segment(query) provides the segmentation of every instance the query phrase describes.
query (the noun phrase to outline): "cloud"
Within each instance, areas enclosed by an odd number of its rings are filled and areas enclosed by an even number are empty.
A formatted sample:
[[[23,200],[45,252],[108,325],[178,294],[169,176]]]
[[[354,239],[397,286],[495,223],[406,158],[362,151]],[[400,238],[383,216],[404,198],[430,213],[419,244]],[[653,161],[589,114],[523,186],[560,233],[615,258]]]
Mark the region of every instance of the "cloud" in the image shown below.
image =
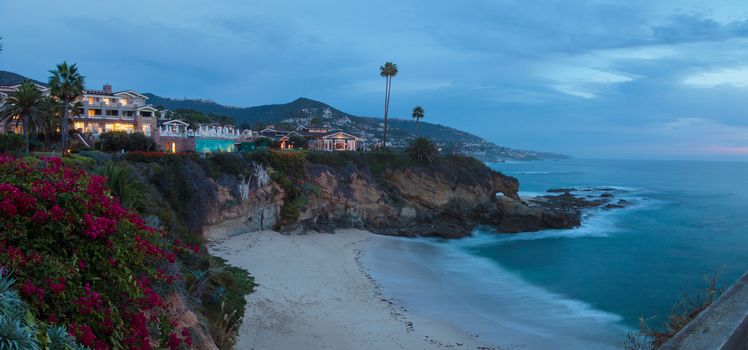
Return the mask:
[[[689,86],[701,88],[711,88],[719,86],[729,86],[741,88],[748,87],[748,66],[740,66],[738,67],[726,68],[692,74],[686,77],[683,81],[684,84]]]
[[[540,68],[539,75],[551,82],[550,87],[560,92],[573,96],[589,99],[597,97],[596,91],[600,88],[609,85],[631,82],[637,78],[636,75],[598,69],[588,67],[572,66],[549,66]]]

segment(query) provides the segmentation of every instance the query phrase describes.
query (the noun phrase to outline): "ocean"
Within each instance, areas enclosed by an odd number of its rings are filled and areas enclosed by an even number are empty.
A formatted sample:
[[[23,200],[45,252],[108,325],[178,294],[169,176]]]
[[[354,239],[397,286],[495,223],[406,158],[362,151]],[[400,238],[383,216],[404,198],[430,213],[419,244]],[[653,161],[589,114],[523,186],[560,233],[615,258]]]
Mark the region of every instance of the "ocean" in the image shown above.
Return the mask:
[[[598,160],[564,160],[489,164],[492,168],[520,179],[520,196],[543,194],[549,188],[570,187],[579,189],[614,188],[616,197],[632,202],[630,207],[608,211],[597,209],[586,212],[580,228],[513,234],[493,234],[477,228],[472,237],[456,240],[375,236],[370,248],[364,251],[362,263],[379,285],[384,296],[393,299],[402,307],[422,315],[446,321],[490,343],[507,347],[520,346],[526,349],[622,349],[627,333],[638,329],[640,316],[646,317],[651,326],[659,327],[683,293],[693,295],[707,286],[705,277],[718,273],[718,282],[726,288],[748,269],[748,192],[741,188],[748,176],[747,162]],[[595,191],[581,191],[580,194],[596,195]]]

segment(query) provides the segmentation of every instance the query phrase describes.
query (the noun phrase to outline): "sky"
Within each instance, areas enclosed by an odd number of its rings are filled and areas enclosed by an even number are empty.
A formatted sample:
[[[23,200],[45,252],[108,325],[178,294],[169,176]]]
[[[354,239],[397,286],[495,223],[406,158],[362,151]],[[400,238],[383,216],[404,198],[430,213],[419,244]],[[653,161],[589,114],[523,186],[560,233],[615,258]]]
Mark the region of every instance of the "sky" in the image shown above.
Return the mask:
[[[168,97],[210,99],[226,105],[249,106],[289,102],[301,96],[320,100],[353,115],[382,116],[385,82],[377,70],[386,60],[398,63],[399,73],[393,80],[390,116],[408,118],[415,104],[425,107],[426,121],[456,127],[509,147],[566,153],[581,158],[683,159],[748,160],[748,1],[638,0],[569,0],[557,1],[451,0],[303,1],[299,0],[127,1],[0,0],[0,68],[44,81],[55,64],[65,61],[77,63],[91,88],[110,83],[116,89],[132,89]]]

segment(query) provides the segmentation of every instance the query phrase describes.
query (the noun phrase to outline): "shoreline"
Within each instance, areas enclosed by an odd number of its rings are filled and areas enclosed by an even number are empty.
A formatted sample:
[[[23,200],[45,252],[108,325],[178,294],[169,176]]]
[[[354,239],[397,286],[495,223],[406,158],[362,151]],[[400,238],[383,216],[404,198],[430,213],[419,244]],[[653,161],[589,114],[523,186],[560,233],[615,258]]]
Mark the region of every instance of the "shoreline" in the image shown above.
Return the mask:
[[[312,233],[300,235],[285,235],[272,231],[262,231],[247,233],[208,244],[211,254],[227,259],[230,264],[244,268],[254,276],[258,284],[257,290],[246,297],[248,303],[235,348],[240,349],[383,349],[440,349],[445,348],[489,350],[499,348],[482,343],[475,337],[445,322],[412,313],[383,296],[375,280],[365,271],[360,260],[362,250],[369,246],[372,232],[353,229],[341,229],[334,234]]]

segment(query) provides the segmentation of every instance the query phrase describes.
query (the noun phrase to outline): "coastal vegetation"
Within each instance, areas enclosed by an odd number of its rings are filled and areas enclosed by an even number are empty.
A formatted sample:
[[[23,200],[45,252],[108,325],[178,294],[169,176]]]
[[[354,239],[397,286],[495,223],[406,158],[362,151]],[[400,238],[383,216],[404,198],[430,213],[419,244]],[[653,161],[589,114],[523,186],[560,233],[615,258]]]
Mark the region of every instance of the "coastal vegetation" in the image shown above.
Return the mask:
[[[640,328],[638,332],[628,334],[625,346],[625,350],[653,350],[658,349],[679,332],[717,300],[724,291],[724,288],[718,284],[719,273],[713,273],[715,274],[703,276],[706,284],[703,290],[692,293],[683,292],[680,298],[672,307],[671,312],[667,317],[662,326],[658,327],[652,327],[649,323],[649,319],[643,316],[640,317]]]

